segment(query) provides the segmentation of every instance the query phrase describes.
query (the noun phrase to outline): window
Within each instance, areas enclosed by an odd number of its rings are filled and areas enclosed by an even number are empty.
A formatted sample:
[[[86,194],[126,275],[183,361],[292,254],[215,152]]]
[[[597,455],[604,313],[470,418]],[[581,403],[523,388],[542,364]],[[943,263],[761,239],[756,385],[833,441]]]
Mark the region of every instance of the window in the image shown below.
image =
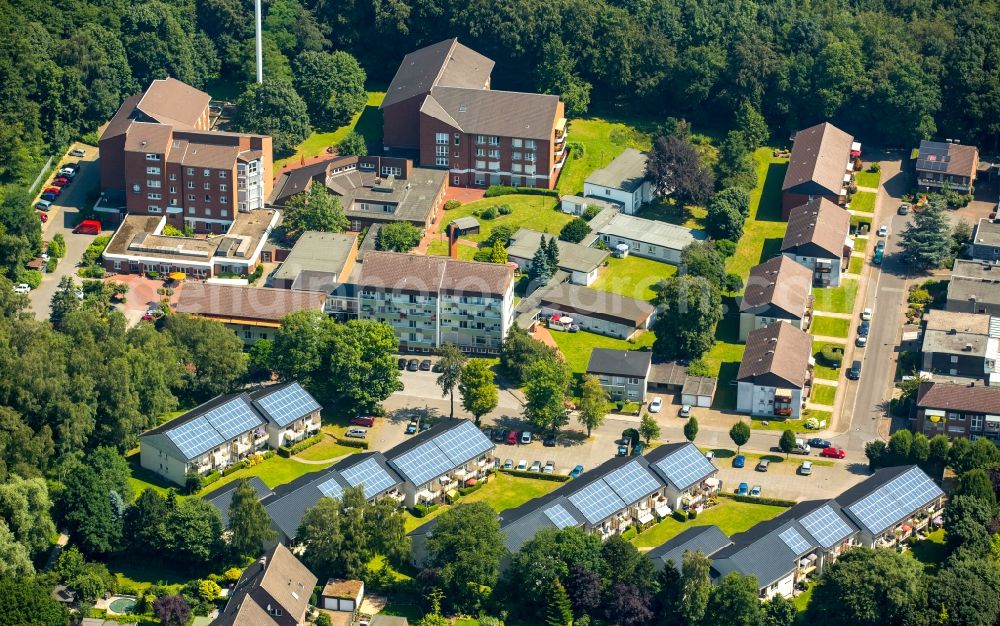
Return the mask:
[[[147,195],[147,199],[150,200],[160,200],[162,196],[161,195],[160,193],[148,193]]]
[[[529,150],[534,150],[536,147],[536,141],[534,140],[525,140],[525,148]]]
[[[152,175],[160,175],[161,171],[162,170],[158,167],[154,167],[150,166],[151,167],[147,167],[147,174]]]
[[[971,429],[977,431],[982,430],[983,418],[982,414],[975,414],[971,416]]]
[[[448,147],[444,145],[437,145],[436,148],[436,156],[441,157],[447,157],[448,153]]]
[[[492,145],[499,145],[501,139],[497,136],[491,136],[489,139],[489,144]]]
[[[476,169],[485,169],[487,163],[483,160],[476,160],[475,165]]]
[[[220,216],[223,217],[228,217],[228,211],[227,209],[223,209],[221,210],[220,211]]]
[[[630,385],[638,385],[639,383],[639,379],[637,378],[630,378],[632,377],[628,378],[627,383]]]
[[[226,179],[227,177],[227,172],[225,171],[220,171],[219,174],[219,178],[222,179]]]
[[[477,157],[483,157],[487,154],[486,153],[485,149],[481,148],[477,148],[475,153]]]
[[[448,141],[448,133],[435,133],[435,144],[443,144],[447,145]]]
[[[512,160],[517,161],[523,160],[522,159],[522,153],[516,151],[512,153]]]
[[[116,270],[120,270],[121,268],[121,261],[117,260],[113,261],[113,269]]]
[[[486,142],[486,139],[484,135],[477,135],[476,139],[476,143],[478,144],[482,144]]]
[[[204,197],[206,203],[211,201],[211,198],[207,193]]]
[[[382,166],[382,174],[385,176],[393,175],[396,176],[401,176],[402,172],[402,168],[398,167],[386,166]]]
[[[477,173],[474,184],[478,186],[482,186],[485,185],[485,180],[482,175],[481,175]]]
[[[460,185],[460,177],[458,176],[454,176],[453,179],[453,185]]]
[[[448,160],[447,156],[438,156],[437,158],[436,156],[435,164],[438,166],[448,166]]]
[[[147,153],[145,156],[146,160],[151,161],[158,161],[160,160],[160,156],[159,154],[151,153]]]
[[[194,182],[189,180],[188,182],[187,180],[187,188],[190,189],[194,189],[195,185],[194,186]]]
[[[513,165],[512,163],[512,172],[517,173],[521,173],[522,171],[522,165],[518,163],[514,163]]]
[[[531,152],[527,152],[529,153],[525,153],[525,158],[524,160],[528,162],[535,162],[536,160],[536,154]]]
[[[252,331],[247,330],[245,331],[244,332],[244,338],[247,339],[252,339]]]
[[[219,187],[219,191],[223,192],[227,191],[227,185],[225,184],[219,184],[218,189]]]
[[[205,211],[205,216],[211,217],[210,216],[212,215],[212,211],[211,208],[206,208]]]
[[[219,198],[219,202],[222,203],[227,203],[228,199],[228,197],[226,196],[220,196]]]
[[[151,213],[160,213],[161,211],[161,207],[157,205],[149,205],[148,208],[148,212]]]
[[[953,363],[957,363],[958,361],[958,356],[954,355],[951,355],[950,358],[950,362]]]
[[[187,200],[190,201],[195,201],[195,199],[196,199],[194,194],[188,194],[187,196]]]
[[[191,215],[195,214],[196,210],[195,207],[191,206],[190,205],[187,209],[189,215]]]
[[[161,182],[156,180],[147,180],[147,187],[154,188],[160,188],[161,186]]]
[[[206,182],[204,183],[203,184],[203,189],[206,190],[210,190],[211,186],[210,183]]]
[[[455,133],[454,138],[454,145],[459,147],[460,143],[460,135],[457,133]]]
[[[191,167],[187,168],[186,172],[188,176],[193,176],[194,174],[194,168],[189,168]]]
[[[177,177],[176,173],[171,173],[169,176],[169,180],[174,181],[178,178]]]
[[[605,192],[606,196],[610,196],[611,194],[611,190],[609,189],[605,189]]]
[[[453,157],[457,159],[458,158],[461,156],[459,151],[455,151],[453,154]]]
[[[210,176],[210,170],[208,169],[203,169],[203,176],[207,176],[206,177]]]
[[[519,138],[513,138],[512,141],[512,145],[514,148],[518,148],[522,147],[522,140]]]
[[[170,186],[170,188],[169,189],[171,194],[175,194],[176,192],[176,186]]]
[[[500,157],[500,153],[499,149],[491,149],[489,152],[489,158],[495,159],[499,159]]]

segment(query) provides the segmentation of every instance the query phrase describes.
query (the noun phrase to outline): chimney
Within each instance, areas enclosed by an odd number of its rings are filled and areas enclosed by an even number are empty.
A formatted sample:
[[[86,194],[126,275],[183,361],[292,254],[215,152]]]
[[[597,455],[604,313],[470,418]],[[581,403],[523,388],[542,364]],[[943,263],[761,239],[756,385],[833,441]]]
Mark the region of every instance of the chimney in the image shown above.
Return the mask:
[[[957,333],[957,329],[953,328],[951,328],[948,332],[949,335],[956,335]]]
[[[964,349],[963,347],[963,351],[970,352],[971,352],[973,347],[971,343],[966,343]]]
[[[449,258],[458,259],[457,241],[458,235],[458,227],[453,223],[449,225],[448,230]]]

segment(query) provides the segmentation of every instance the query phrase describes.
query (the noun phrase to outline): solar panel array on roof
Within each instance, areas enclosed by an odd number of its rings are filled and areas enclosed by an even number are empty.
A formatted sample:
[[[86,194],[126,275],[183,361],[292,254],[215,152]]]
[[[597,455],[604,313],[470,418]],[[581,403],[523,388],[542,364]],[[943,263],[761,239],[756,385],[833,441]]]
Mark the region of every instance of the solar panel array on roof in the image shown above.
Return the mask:
[[[544,510],[544,513],[554,525],[561,529],[577,525],[577,521],[562,505],[557,504]]]
[[[226,439],[230,439],[238,435],[249,431],[264,424],[261,419],[246,402],[242,396],[237,396],[204,414],[203,417]]]
[[[451,459],[440,450],[433,440],[424,443],[394,459],[393,462],[416,486],[426,483],[432,479],[442,475],[455,467]]]
[[[940,146],[928,144],[924,143],[921,147],[917,165],[919,169],[945,172],[947,169],[950,158],[947,144]]]
[[[340,498],[343,493],[343,488],[337,480],[335,475],[331,477],[315,486],[325,497],[336,498]]]
[[[799,522],[817,541],[825,549],[829,549],[855,531],[828,505],[824,505],[799,520]]]
[[[581,512],[590,524],[596,524],[618,511],[625,509],[626,505],[603,480],[597,480],[572,495],[568,496],[569,501]]]
[[[213,448],[222,444],[225,440],[203,416],[200,416],[166,432],[167,436],[188,459],[193,458]]]
[[[309,394],[297,383],[293,383],[277,391],[260,397],[256,401],[280,427],[286,426],[297,419],[304,417],[322,408],[310,394]]]
[[[661,483],[637,461],[633,461],[607,475],[603,479],[626,504],[631,504],[656,491],[661,487]]]
[[[452,462],[455,467],[468,461],[491,449],[493,445],[477,427],[471,422],[464,422],[459,425],[438,435],[433,440],[441,450]]]
[[[797,556],[809,551],[810,545],[794,527],[790,527],[779,533],[779,537]]]
[[[943,491],[923,472],[918,468],[914,467],[886,484],[871,494],[845,509],[850,514],[872,534],[877,535],[926,504],[943,495]]]
[[[415,485],[421,485],[477,457],[493,448],[493,443],[471,422],[465,421],[452,428],[437,434],[429,440],[391,460],[392,465],[401,472]]]
[[[677,489],[682,490],[715,471],[714,467],[697,448],[692,445],[687,445],[679,449],[655,464],[654,467],[658,468]]]
[[[370,458],[340,472],[349,485],[356,487],[362,484],[366,500],[370,499],[396,484],[396,480],[392,478],[384,468],[374,458]]]

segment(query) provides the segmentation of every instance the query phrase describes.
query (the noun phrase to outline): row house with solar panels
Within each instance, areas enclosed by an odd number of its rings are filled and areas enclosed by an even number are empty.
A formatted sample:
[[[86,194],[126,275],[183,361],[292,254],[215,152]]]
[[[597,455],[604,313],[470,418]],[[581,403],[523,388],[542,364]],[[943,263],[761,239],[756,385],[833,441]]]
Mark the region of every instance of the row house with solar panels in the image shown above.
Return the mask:
[[[318,432],[321,425],[320,415],[321,405],[295,381],[263,388],[249,393],[243,392],[219,396],[163,424],[140,435],[140,465],[178,485],[184,485],[188,474],[204,475],[212,471],[221,471],[258,451],[293,444]]]
[[[417,504],[432,504],[442,501],[450,491],[465,486],[470,486],[485,478],[494,468],[492,453],[496,446],[472,422],[462,419],[446,419],[403,443],[383,452],[372,452],[351,455],[327,469],[306,475],[277,489],[262,500],[280,542],[293,543],[303,515],[323,497],[341,498],[346,488],[363,488],[366,499],[390,498],[410,508]]]
[[[942,510],[945,493],[917,466],[902,466],[879,470],[871,477],[831,500],[808,501],[797,504],[773,519],[762,522],[743,533],[728,537],[716,526],[694,527],[647,553],[657,567],[682,567],[684,553],[700,552],[711,559],[711,575],[715,582],[732,572],[757,578],[760,599],[768,599],[778,595],[792,597],[799,583],[818,575],[841,554],[855,546],[874,548],[891,548],[914,534],[925,532]]]

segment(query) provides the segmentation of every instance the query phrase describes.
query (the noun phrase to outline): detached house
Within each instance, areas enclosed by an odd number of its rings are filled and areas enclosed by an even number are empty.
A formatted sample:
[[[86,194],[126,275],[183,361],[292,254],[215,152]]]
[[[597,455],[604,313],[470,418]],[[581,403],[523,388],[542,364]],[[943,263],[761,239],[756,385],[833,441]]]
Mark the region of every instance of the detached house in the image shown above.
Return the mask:
[[[817,198],[805,204],[792,208],[787,216],[788,224],[781,248],[782,255],[792,259],[809,269],[813,272],[813,285],[823,287],[840,285],[845,261],[849,259],[853,245],[849,240],[850,226],[850,214],[825,198]]]
[[[584,196],[614,203],[626,214],[634,215],[644,203],[650,202],[654,197],[654,190],[646,171],[647,155],[633,148],[626,148],[622,153],[613,159],[611,163],[588,176],[584,183]]]
[[[650,370],[652,353],[647,351],[627,351],[602,348],[594,348],[591,353],[586,373],[596,376],[613,401],[644,402]]]
[[[244,570],[225,607],[210,626],[305,626],[311,596],[318,579],[283,544],[277,544],[262,557]]]
[[[750,272],[744,293],[740,301],[740,324],[739,339],[745,341],[751,331],[779,322],[784,322],[806,331],[810,323],[812,298],[811,293],[812,271],[785,256],[779,256],[753,267]]]
[[[916,163],[917,183],[922,190],[939,190],[945,186],[958,193],[972,193],[979,161],[979,151],[975,146],[965,145],[949,140],[945,142],[921,140]]]
[[[570,282],[577,285],[588,286],[597,280],[600,269],[610,255],[610,251],[592,248],[588,246],[556,239],[558,253],[558,269],[568,272]],[[527,271],[543,237],[547,240],[554,238],[554,234],[547,237],[542,232],[520,227],[511,238],[507,250],[509,260],[517,264],[522,272]]]
[[[754,415],[773,415],[795,418],[800,417],[802,408],[810,392],[812,381],[812,336],[790,324],[778,323],[749,332],[744,353],[737,376],[737,411]]]
[[[825,198],[837,205],[847,204],[848,190],[853,174],[853,157],[860,154],[861,145],[850,135],[828,122],[824,122],[799,131],[794,136],[790,159],[782,187],[782,217],[787,220],[791,209],[816,198]]]
[[[928,310],[923,317],[922,354],[921,370],[933,374],[978,379],[989,384],[1000,384],[1000,318],[987,315],[936,310]]]
[[[381,106],[384,122],[383,139],[386,150],[416,154],[422,166],[448,169],[448,181],[455,186],[475,186],[502,185],[553,188],[566,157],[566,122],[563,103],[553,95],[490,90],[490,77],[495,62],[461,44],[453,38],[419,49],[405,56],[389,86]]]
[[[929,438],[942,433],[950,438],[961,437],[972,439],[979,437],[985,437],[1000,443],[1000,387],[985,387],[981,385],[948,383],[944,382],[922,382],[918,388],[913,426],[917,432],[924,432]]]

